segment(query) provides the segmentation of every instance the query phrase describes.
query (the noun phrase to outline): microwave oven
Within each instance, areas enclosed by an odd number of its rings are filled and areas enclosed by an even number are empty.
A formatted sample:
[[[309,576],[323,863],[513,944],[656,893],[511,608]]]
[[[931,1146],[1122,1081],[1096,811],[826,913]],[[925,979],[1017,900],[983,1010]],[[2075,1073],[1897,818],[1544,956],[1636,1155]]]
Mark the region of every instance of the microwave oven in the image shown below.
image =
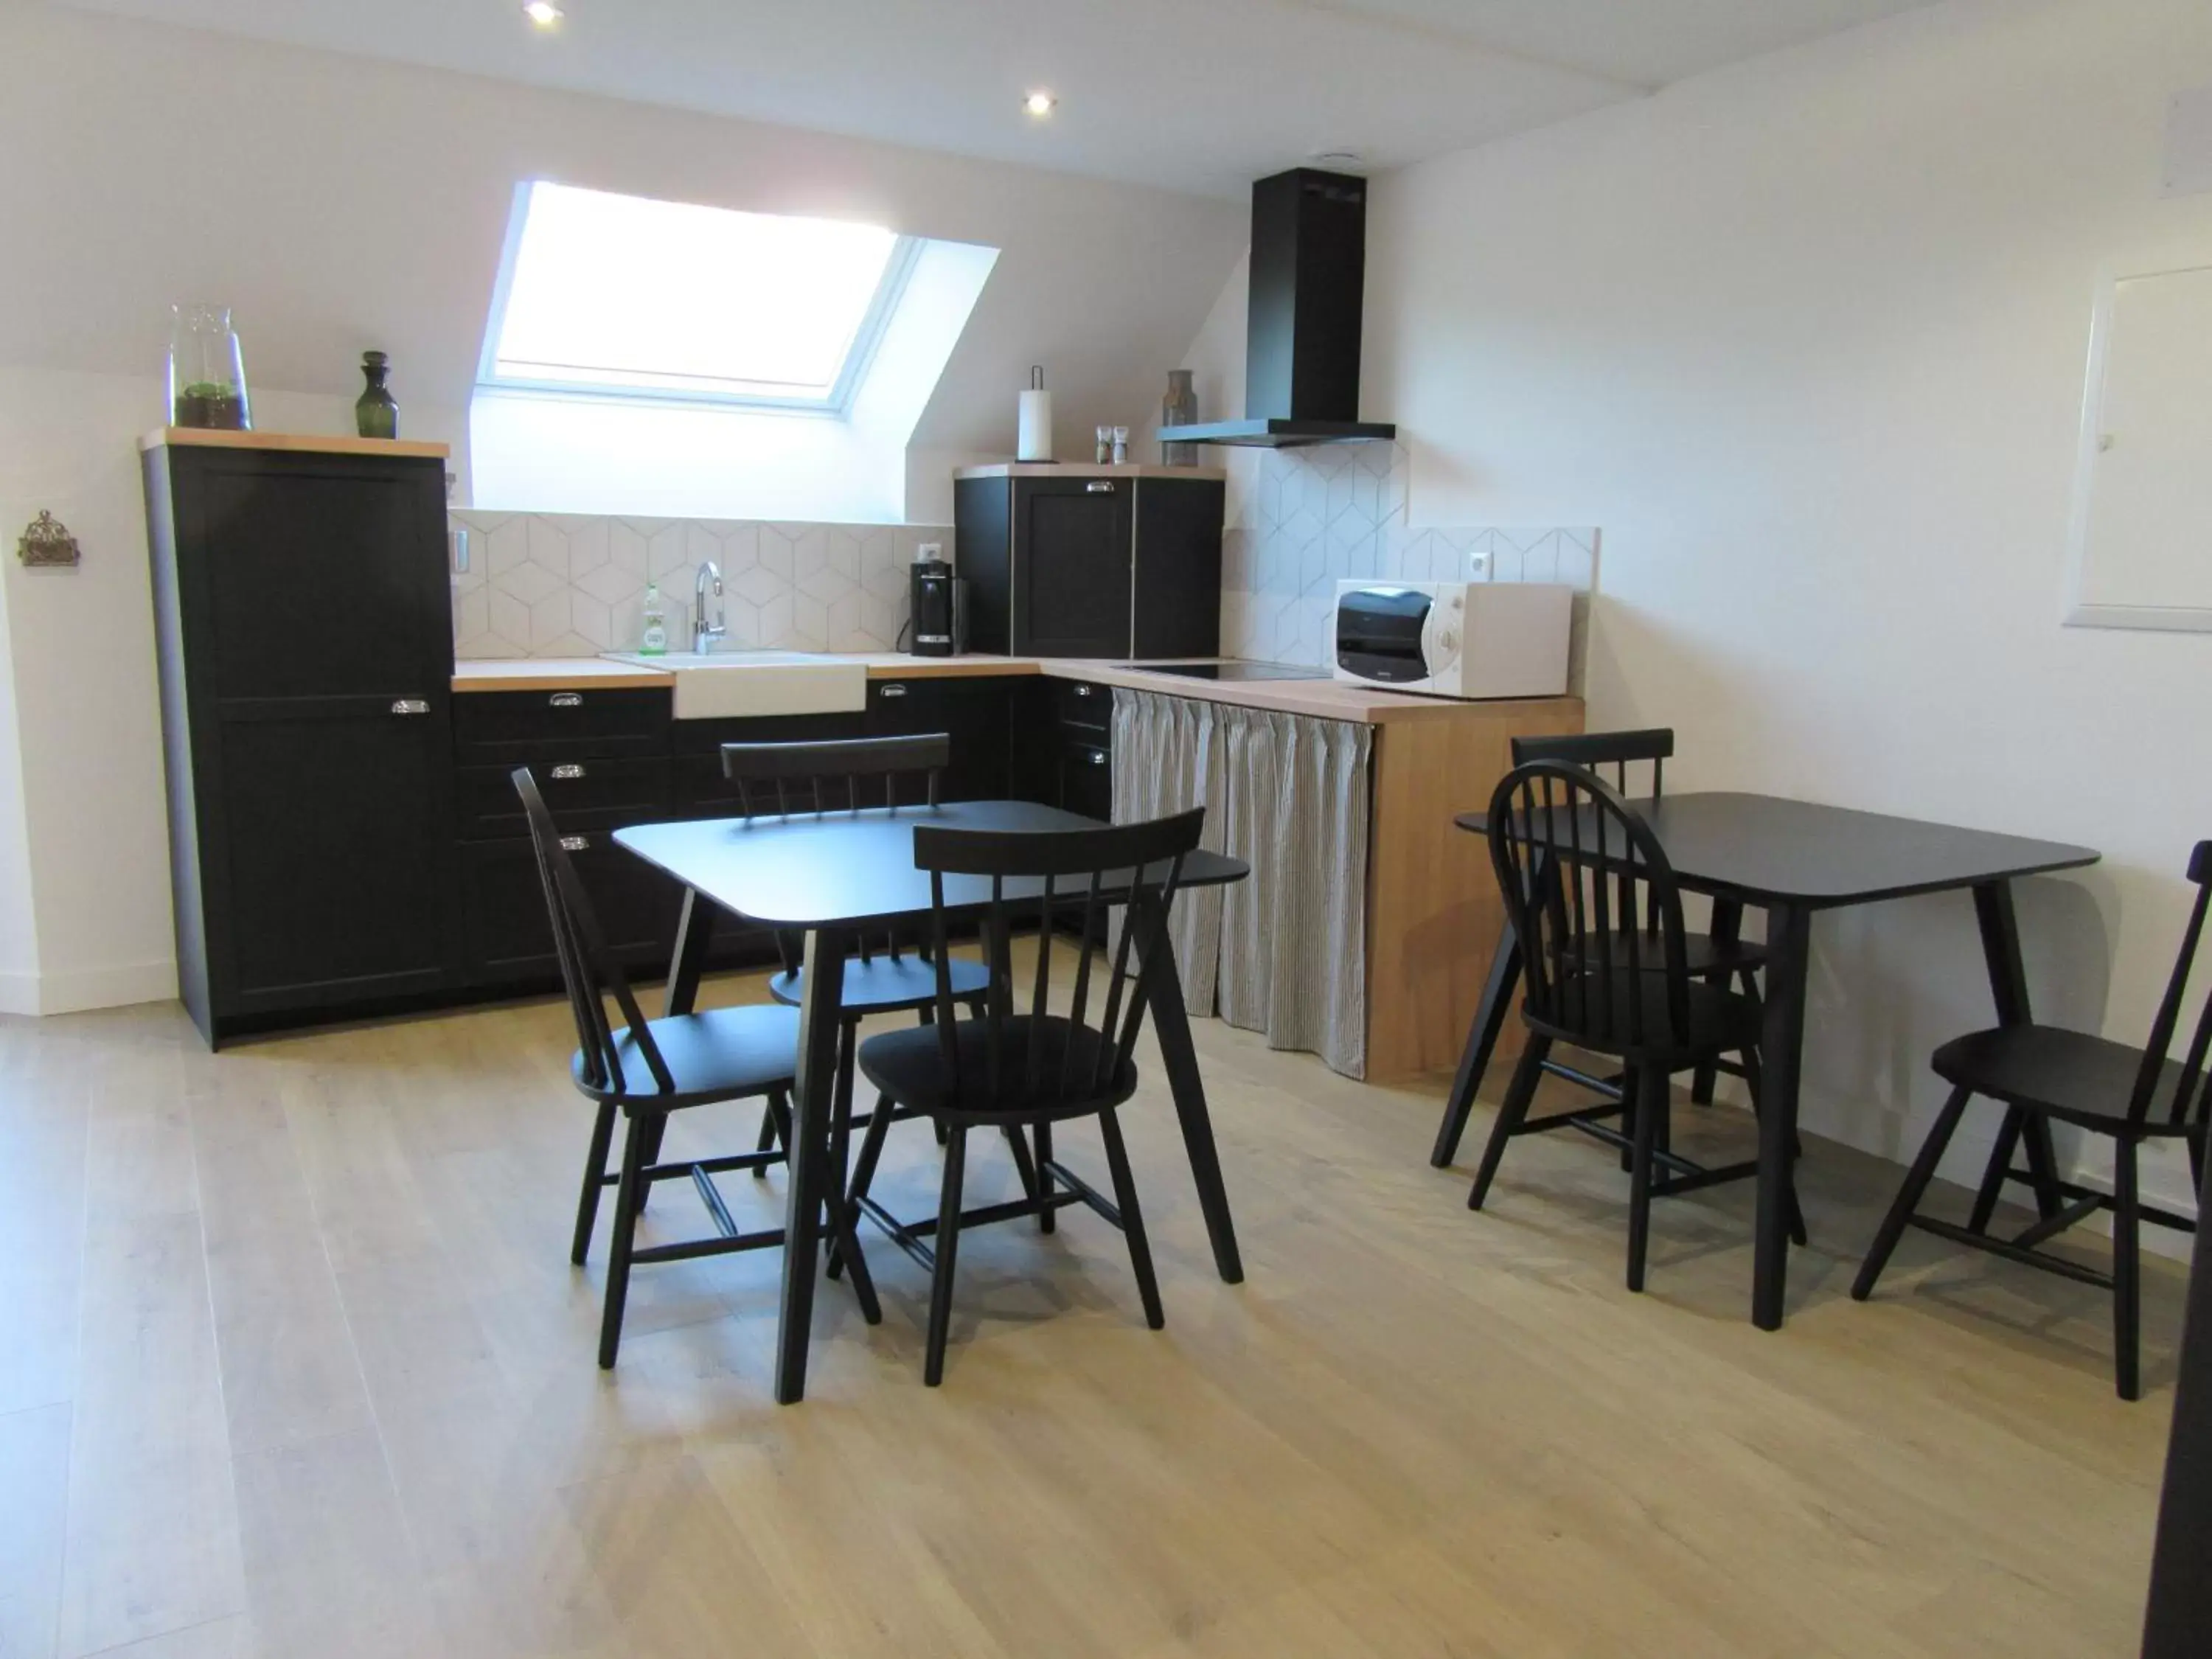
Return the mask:
[[[1549,584],[1343,580],[1338,584],[1334,645],[1335,679],[1440,696],[1474,699],[1557,696],[1566,692],[1573,589]]]

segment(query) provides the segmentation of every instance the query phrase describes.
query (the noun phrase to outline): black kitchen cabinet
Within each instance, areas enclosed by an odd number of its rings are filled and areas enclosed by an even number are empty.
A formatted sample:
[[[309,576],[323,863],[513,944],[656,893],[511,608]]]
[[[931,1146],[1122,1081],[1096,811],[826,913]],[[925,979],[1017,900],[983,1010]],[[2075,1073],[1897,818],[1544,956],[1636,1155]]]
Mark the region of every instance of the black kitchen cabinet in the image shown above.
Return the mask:
[[[1212,656],[1218,653],[1224,483],[1218,475],[1164,476],[1158,469],[1066,467],[1045,477],[983,468],[955,480],[955,568],[969,582],[969,648],[1024,655],[1109,659]]]
[[[951,763],[940,781],[940,798],[949,800],[1004,799],[1012,795],[1012,758],[1015,739],[1013,690],[1025,682],[1000,675],[872,680],[869,684],[868,731],[870,735],[904,735],[944,732],[951,740]]]
[[[443,448],[397,444],[371,452],[224,434],[170,434],[144,449],[180,994],[210,1043],[248,1029],[443,993],[457,981],[459,960],[452,816],[449,596],[447,586]]]
[[[557,982],[560,971],[534,847],[527,837],[467,843],[462,849],[469,977],[478,987],[514,988]],[[564,831],[563,837],[574,868],[590,898],[611,951],[625,968],[647,978],[665,971],[672,954],[681,890],[665,876],[601,835]]]

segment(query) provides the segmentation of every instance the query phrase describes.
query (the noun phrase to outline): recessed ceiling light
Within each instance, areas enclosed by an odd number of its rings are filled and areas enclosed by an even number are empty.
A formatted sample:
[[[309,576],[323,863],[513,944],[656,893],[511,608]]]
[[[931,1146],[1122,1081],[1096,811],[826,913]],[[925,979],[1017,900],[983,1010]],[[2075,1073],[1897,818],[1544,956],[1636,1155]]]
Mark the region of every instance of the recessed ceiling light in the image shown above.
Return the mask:
[[[1042,118],[1049,116],[1056,107],[1057,99],[1048,91],[1038,90],[1029,93],[1024,100],[1024,107],[1026,112],[1034,118]]]
[[[561,8],[548,0],[527,0],[522,9],[526,17],[534,24],[543,29],[550,29],[562,22],[564,14]]]

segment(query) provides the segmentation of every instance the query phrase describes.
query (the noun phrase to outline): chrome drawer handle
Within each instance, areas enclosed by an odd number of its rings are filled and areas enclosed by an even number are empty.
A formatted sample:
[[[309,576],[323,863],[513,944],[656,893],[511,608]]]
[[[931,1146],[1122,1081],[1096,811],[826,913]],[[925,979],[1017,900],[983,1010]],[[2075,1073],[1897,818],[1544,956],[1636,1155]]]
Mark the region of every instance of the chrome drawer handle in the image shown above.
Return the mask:
[[[1093,751],[1091,757],[1091,763],[1095,766],[1103,766],[1109,763],[1109,756],[1103,751]]]
[[[1073,695],[1079,697],[1088,698],[1093,695],[1093,688],[1087,684],[1078,684],[1073,689]]]
[[[572,781],[582,779],[586,775],[584,765],[574,763],[563,763],[551,768],[550,778],[556,781]]]
[[[389,711],[395,715],[416,715],[427,714],[431,706],[427,699],[401,698],[393,700]]]
[[[571,691],[553,693],[549,699],[549,706],[558,708],[579,708],[582,702],[581,694]]]
[[[1110,480],[1094,480],[1088,483],[1086,486],[1087,493],[1115,493],[1115,484]]]
[[[591,843],[588,836],[577,835],[561,836],[559,844],[563,851],[570,853],[582,852],[589,849]]]
[[[902,698],[907,695],[907,687],[902,684],[887,684],[880,688],[879,695],[884,699]]]

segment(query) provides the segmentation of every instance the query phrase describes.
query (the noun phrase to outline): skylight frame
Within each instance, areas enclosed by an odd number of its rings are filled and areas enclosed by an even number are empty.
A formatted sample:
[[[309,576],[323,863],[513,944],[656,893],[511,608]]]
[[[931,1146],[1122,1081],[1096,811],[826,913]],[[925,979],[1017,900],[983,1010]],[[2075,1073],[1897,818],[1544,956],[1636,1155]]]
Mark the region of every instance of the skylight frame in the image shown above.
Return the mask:
[[[499,368],[500,347],[533,189],[556,180],[526,180],[517,185],[507,222],[479,366],[477,391],[492,394],[710,408],[842,419],[848,417],[926,245],[921,238],[896,233],[879,279],[827,394],[819,398],[726,391],[503,374]]]

